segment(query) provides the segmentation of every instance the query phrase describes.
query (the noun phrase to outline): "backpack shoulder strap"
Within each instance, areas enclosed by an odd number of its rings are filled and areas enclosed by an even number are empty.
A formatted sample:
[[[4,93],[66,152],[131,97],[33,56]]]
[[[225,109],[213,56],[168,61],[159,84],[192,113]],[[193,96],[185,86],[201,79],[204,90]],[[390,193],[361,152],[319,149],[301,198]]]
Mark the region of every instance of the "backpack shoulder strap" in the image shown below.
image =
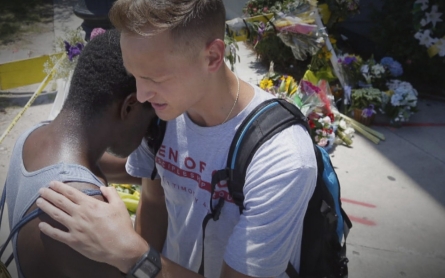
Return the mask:
[[[157,122],[150,124],[154,127],[151,128],[151,132],[153,132],[152,137],[148,138],[148,143],[149,147],[151,147],[155,156],[160,148],[162,144],[165,135],[167,122],[160,119],[156,117],[155,121]],[[154,167],[152,171],[151,178],[151,180],[154,180],[157,174],[156,162],[155,164],[154,162]]]
[[[244,198],[243,190],[247,168],[255,153],[262,144],[278,133],[291,126],[297,124],[301,124],[309,130],[306,117],[300,111],[296,106],[283,99],[271,99],[262,103],[249,114],[238,129],[231,144],[227,161],[228,179],[228,189],[234,201],[238,206],[241,213],[244,208],[243,204]]]
[[[13,237],[20,229],[22,227],[30,221],[38,216],[44,212],[40,208],[36,208],[29,213],[17,222],[17,224],[11,229],[10,233],[5,241],[0,248],[0,258],[6,249],[6,248]],[[3,210],[5,205],[6,195],[6,181],[4,187],[0,201],[0,226],[2,222]],[[100,190],[90,189],[82,190],[82,192],[89,196],[103,195]],[[11,254],[5,263],[6,268],[9,265],[13,258],[13,254]]]

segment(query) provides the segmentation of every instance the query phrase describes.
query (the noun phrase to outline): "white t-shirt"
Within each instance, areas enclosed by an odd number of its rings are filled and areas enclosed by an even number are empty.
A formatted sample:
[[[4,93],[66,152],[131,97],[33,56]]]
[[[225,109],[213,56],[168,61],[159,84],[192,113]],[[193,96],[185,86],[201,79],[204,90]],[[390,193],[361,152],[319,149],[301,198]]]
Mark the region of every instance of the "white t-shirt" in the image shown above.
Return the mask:
[[[218,221],[209,220],[206,228],[205,247],[205,277],[219,277],[223,261],[237,271],[250,276],[269,277],[287,277],[285,270],[289,261],[299,270],[302,228],[305,211],[316,184],[316,160],[311,139],[303,126],[292,126],[271,138],[258,149],[247,170],[244,192],[245,198],[244,204],[245,209],[241,215],[238,208],[231,199],[225,184],[216,185],[213,204],[222,196],[226,201]],[[167,128],[163,143],[156,157],[156,165],[165,192],[166,204],[169,215],[167,237],[162,253],[171,260],[193,271],[198,272],[202,255],[202,221],[209,212],[210,192],[212,172],[225,168],[230,145],[236,131],[243,120],[257,105],[273,96],[255,86],[255,96],[246,108],[235,117],[224,124],[212,127],[202,127],[194,124],[185,113],[167,124]],[[144,142],[131,154],[127,163],[127,172],[133,176],[150,178],[154,162],[154,157]]]

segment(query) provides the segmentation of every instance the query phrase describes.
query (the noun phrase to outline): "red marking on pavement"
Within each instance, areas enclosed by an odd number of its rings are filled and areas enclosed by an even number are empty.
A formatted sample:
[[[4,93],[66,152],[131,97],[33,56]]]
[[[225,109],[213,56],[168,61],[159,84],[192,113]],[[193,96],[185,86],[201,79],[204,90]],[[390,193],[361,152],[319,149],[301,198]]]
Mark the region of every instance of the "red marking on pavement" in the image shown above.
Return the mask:
[[[404,127],[406,126],[407,127],[444,127],[445,125],[445,123],[415,123],[405,122],[401,125]],[[392,125],[388,124],[382,124],[374,123],[372,124],[376,126],[389,127],[393,127]]]
[[[373,221],[366,219],[350,215],[348,215],[349,219],[354,222],[359,222],[357,223],[363,224],[369,226],[376,226],[376,223]]]
[[[349,199],[343,198],[341,198],[342,203],[343,202],[350,203],[358,205],[372,208],[376,208],[376,206],[372,204],[361,202]]]

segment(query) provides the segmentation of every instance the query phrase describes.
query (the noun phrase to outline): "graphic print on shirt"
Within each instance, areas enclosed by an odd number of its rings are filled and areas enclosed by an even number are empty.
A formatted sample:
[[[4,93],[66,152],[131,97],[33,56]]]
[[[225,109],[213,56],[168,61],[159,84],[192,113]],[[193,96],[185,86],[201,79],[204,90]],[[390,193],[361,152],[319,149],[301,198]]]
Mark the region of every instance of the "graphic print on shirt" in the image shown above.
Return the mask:
[[[158,152],[155,160],[157,164],[167,171],[183,179],[186,178],[195,181],[199,189],[204,190],[211,193],[211,177],[210,175],[204,179],[202,177],[203,172],[207,172],[206,169],[207,163],[203,161],[200,161],[188,156],[182,159],[184,161],[178,162],[178,151],[164,145],[162,145]],[[223,197],[227,202],[233,202],[232,198],[229,193],[226,181],[223,181],[215,185],[214,193],[212,198],[215,200]],[[185,194],[192,194],[195,198],[195,202],[207,202],[203,205],[207,207],[208,200],[197,200],[198,193],[196,194],[195,190],[181,184],[177,184],[167,180],[165,180],[166,184],[171,188],[181,191]],[[177,165],[183,165],[182,168]],[[214,169],[212,173],[216,171]]]

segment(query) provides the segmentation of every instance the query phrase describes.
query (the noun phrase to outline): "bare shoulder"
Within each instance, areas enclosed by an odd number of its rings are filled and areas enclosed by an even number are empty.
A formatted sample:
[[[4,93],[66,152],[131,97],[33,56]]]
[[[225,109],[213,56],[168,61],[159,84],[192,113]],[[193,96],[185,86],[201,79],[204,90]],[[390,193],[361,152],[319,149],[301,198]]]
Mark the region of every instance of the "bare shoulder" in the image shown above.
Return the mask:
[[[41,222],[46,222],[54,227],[66,230],[64,226],[54,220],[45,214],[42,214],[28,223],[20,230],[17,241],[17,249],[18,259],[21,266],[21,270],[25,277],[123,277],[118,269],[106,264],[93,261],[83,256],[66,245],[52,239],[40,232],[38,225]],[[82,191],[98,189],[96,185],[85,183],[69,183],[74,187]],[[37,205],[33,204],[27,212],[27,214],[35,209]],[[103,200],[102,195],[92,197]]]

